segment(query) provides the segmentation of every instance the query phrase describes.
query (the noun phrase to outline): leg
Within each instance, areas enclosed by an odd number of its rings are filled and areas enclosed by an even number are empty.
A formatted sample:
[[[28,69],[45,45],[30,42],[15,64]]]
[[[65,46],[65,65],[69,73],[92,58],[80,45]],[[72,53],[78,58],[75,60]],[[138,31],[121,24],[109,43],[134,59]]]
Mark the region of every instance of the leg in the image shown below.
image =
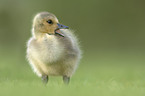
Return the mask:
[[[71,78],[65,75],[63,77],[63,81],[65,84],[69,84],[70,79]]]
[[[44,75],[40,78],[42,78],[42,82],[45,84],[47,84],[48,80],[48,75]]]

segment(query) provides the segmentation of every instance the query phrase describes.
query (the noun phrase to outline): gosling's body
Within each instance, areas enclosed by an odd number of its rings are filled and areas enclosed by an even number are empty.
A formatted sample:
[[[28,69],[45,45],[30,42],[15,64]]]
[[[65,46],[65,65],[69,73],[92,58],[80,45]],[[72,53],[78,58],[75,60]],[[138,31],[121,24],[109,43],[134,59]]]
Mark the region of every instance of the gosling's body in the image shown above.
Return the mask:
[[[67,33],[63,35],[66,37],[61,37],[58,35],[52,35],[44,34],[44,36],[38,40],[33,37],[28,41],[28,47],[27,51],[28,59],[34,70],[37,74],[37,75],[41,77],[41,76],[46,74],[47,75],[62,75],[71,76],[75,70],[77,66],[79,59],[79,50],[78,45],[76,42],[75,38],[71,38],[74,36],[69,32],[71,31],[64,31],[61,33]]]
[[[68,29],[62,30],[59,31],[65,36],[63,37],[57,34],[50,35],[48,31],[48,33],[36,32],[35,25],[32,29],[32,36],[28,42],[27,47],[27,57],[29,62],[33,69],[36,74],[40,77],[47,83],[48,79],[48,76],[63,76],[63,78],[64,82],[68,83],[69,81],[69,79],[75,71],[77,67],[81,56],[80,55],[80,51],[78,43],[76,38],[73,33],[69,30]],[[47,14],[51,14],[49,13],[44,13]]]

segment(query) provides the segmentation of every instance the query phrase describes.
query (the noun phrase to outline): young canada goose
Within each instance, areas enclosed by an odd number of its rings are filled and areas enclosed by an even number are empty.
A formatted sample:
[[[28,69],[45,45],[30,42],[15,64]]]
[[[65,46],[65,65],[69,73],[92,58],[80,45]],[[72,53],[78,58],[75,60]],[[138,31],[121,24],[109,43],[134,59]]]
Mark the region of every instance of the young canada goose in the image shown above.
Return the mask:
[[[76,38],[73,33],[70,30],[69,31],[67,26],[60,24],[58,20],[54,14],[47,12],[43,12],[39,13],[34,17],[32,31],[32,36],[29,40],[27,44],[27,58],[33,70],[38,76],[42,78],[43,82],[46,83],[48,82],[48,76],[63,76],[63,79],[64,83],[69,83],[70,78],[75,71],[77,67],[80,60],[81,55],[81,52],[79,48],[78,42]]]

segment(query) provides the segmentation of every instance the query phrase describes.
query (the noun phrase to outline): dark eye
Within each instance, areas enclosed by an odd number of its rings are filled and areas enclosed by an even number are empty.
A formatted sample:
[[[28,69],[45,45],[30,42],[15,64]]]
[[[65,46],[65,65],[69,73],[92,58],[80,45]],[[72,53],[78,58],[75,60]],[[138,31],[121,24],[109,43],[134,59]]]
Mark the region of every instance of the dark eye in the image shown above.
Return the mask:
[[[52,20],[50,20],[46,21],[50,24],[53,24]]]

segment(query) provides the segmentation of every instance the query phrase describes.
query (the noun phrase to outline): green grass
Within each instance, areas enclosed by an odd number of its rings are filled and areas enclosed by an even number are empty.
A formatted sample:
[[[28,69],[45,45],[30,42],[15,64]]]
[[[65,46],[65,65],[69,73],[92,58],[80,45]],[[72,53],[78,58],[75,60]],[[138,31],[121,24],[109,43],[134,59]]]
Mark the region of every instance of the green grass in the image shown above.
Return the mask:
[[[107,52],[95,54],[84,54],[84,56],[78,69],[71,79],[71,81],[69,85],[64,85],[62,81],[62,77],[50,77],[48,84],[45,86],[42,84],[41,79],[36,76],[32,71],[30,67],[26,61],[23,58],[24,55],[21,55],[21,53],[14,51],[10,51],[11,54],[1,56],[2,59],[0,65],[0,96],[145,96],[145,63],[144,65],[145,60],[144,59],[145,55],[141,53],[135,52],[137,53],[130,53],[122,52],[118,53],[114,52]]]

